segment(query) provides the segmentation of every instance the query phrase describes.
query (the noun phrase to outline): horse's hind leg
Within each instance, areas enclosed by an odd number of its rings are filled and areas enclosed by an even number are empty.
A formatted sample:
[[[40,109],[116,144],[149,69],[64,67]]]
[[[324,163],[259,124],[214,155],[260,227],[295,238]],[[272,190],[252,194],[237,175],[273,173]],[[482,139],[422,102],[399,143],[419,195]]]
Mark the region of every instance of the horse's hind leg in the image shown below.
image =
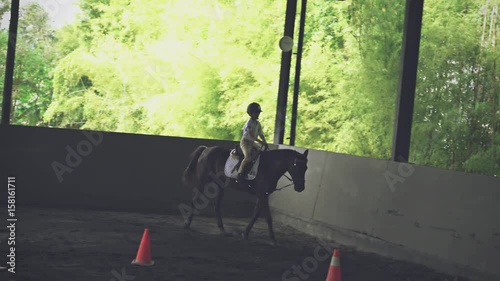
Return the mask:
[[[218,188],[217,191],[218,191],[216,200],[214,208],[215,210],[215,216],[216,214],[218,228],[220,229],[221,234],[225,234],[225,230],[223,224],[222,218],[220,210],[221,202],[224,195],[224,189],[222,188]]]
[[[222,198],[224,197],[224,189],[226,185],[224,182],[225,176],[218,176],[212,172],[209,172],[210,180],[205,189],[205,191],[210,199],[215,199],[214,206],[215,215],[217,220],[217,225],[219,229],[221,234],[226,234],[223,224],[222,218],[220,210]]]
[[[196,195],[194,195],[191,201],[191,203],[187,219],[185,220],[184,227],[186,229],[190,228],[190,227],[193,217],[194,212],[196,212],[196,211],[194,203],[196,199]]]
[[[194,188],[193,191],[193,196],[191,202],[190,208],[188,212],[188,216],[184,224],[184,228],[189,229],[193,218],[194,213],[195,214],[198,214],[199,212],[197,208],[195,207],[198,205],[197,203],[200,197],[201,192],[200,194],[199,188]]]

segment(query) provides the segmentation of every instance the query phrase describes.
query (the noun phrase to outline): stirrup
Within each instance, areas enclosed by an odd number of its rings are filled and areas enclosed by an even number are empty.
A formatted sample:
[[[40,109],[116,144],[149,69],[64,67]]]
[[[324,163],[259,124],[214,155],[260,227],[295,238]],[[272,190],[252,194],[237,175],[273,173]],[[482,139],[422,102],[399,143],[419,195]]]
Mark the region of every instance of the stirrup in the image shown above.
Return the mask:
[[[245,175],[242,173],[238,173],[236,177],[236,180],[239,181],[244,180],[245,179]]]

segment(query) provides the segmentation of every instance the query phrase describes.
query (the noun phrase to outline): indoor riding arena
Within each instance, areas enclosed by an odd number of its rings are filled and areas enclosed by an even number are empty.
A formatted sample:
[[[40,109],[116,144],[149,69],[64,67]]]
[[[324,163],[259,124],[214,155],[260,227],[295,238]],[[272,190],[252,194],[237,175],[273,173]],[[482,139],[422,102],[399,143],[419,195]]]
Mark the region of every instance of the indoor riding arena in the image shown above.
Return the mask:
[[[0,180],[3,187],[0,198],[0,281],[437,281],[500,281],[500,186],[497,151],[500,130],[499,87],[468,82],[463,79],[489,80],[496,69],[496,32],[498,12],[498,1],[485,1],[484,7],[470,12],[472,1],[430,1],[423,13],[423,0],[389,1],[350,0],[346,1],[194,0],[111,1],[105,0],[52,0],[28,1],[10,0],[0,5],[4,21],[0,34],[0,54],[5,54],[0,139]],[[276,190],[259,191],[257,186],[234,188],[221,173],[215,176],[200,191],[185,184],[205,167],[209,174],[222,166],[222,157],[213,161],[195,152],[201,146],[216,147],[229,157],[249,122],[247,104],[258,101],[270,151],[262,152],[254,183],[275,183],[262,177],[276,175]],[[63,7],[77,1],[84,12],[73,25],[49,29],[48,19],[69,15]],[[457,26],[456,17],[476,25],[478,31],[447,33],[438,28],[443,25]],[[470,62],[476,59],[486,67],[465,65],[447,57],[441,47]],[[480,37],[481,49],[461,52],[471,42],[456,38]],[[425,28],[427,36],[420,36],[424,12],[435,15]],[[476,104],[444,112],[445,107],[470,100]],[[414,106],[414,100],[428,99],[430,106]],[[474,95],[456,97],[442,92],[460,95],[474,88]],[[339,151],[365,152],[365,157]],[[423,43],[418,72],[420,37]],[[222,222],[217,219],[219,197]],[[302,52],[304,56],[304,71],[300,74]],[[440,73],[438,67],[456,67]],[[401,29],[401,33],[387,35],[393,29]],[[41,6],[22,6],[38,1]],[[461,138],[449,138],[449,131]],[[438,161],[448,168],[437,168]],[[462,118],[469,111],[472,117]]]
[[[2,167],[3,178],[14,177],[15,195],[15,280],[326,280],[334,249],[339,251],[342,280],[451,280],[495,280],[498,230],[484,226],[498,196],[483,197],[476,192],[492,192],[497,185],[497,179],[452,172],[411,165],[413,173],[393,191],[384,176],[385,172],[396,173],[410,168],[390,161],[374,160],[310,150],[305,190],[299,193],[289,186],[273,193],[270,198],[277,244],[270,243],[266,221],[262,218],[257,221],[246,241],[241,236],[253,213],[254,197],[246,192],[226,190],[221,209],[227,235],[219,234],[212,204],[198,203],[200,213],[194,216],[190,229],[183,229],[185,210],[191,199],[191,191],[183,189],[180,175],[189,162],[188,156],[198,145],[234,147],[234,142],[54,129],[15,127],[2,128],[2,147],[9,164]],[[133,265],[146,228],[148,228],[151,266]],[[9,254],[10,229],[2,228],[1,252]],[[52,166],[55,162],[74,167],[59,178]],[[71,154],[84,144],[90,146],[88,155]],[[460,210],[460,214],[442,211],[440,206]],[[277,188],[288,185],[289,181],[284,176]],[[3,269],[2,280],[9,280],[10,273]],[[470,183],[476,183],[474,192],[468,191]],[[425,205],[412,203],[411,198],[416,198]],[[450,190],[462,189],[466,196]],[[289,147],[278,146],[271,149],[284,149]],[[292,148],[302,152],[304,148]]]

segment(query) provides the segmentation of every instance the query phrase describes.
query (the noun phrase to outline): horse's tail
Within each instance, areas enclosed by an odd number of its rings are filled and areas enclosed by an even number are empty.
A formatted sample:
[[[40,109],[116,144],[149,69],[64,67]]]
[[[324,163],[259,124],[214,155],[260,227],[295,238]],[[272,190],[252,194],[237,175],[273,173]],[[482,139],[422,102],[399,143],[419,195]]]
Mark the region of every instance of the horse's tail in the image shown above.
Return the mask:
[[[202,146],[197,147],[189,156],[190,161],[188,165],[184,171],[182,180],[184,185],[187,186],[194,178],[192,177],[196,176],[194,173],[196,169],[198,160],[201,154],[207,147],[202,145]]]
[[[201,154],[207,147],[202,145],[202,146],[197,147],[189,156],[190,162],[187,168],[187,170],[193,171],[196,167],[197,162]]]

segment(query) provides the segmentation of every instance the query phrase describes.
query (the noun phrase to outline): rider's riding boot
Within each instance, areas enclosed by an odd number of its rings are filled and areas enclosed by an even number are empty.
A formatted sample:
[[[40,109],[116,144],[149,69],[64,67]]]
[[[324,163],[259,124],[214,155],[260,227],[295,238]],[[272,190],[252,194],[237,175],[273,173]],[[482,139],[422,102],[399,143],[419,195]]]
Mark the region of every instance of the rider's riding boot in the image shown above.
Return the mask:
[[[246,167],[250,165],[243,165],[243,167],[241,167],[241,169],[237,176],[237,180],[244,180],[246,177],[248,173],[248,167]]]
[[[243,170],[242,172],[238,173],[237,178],[237,180],[245,180],[248,175],[248,171],[246,171],[247,169]]]

